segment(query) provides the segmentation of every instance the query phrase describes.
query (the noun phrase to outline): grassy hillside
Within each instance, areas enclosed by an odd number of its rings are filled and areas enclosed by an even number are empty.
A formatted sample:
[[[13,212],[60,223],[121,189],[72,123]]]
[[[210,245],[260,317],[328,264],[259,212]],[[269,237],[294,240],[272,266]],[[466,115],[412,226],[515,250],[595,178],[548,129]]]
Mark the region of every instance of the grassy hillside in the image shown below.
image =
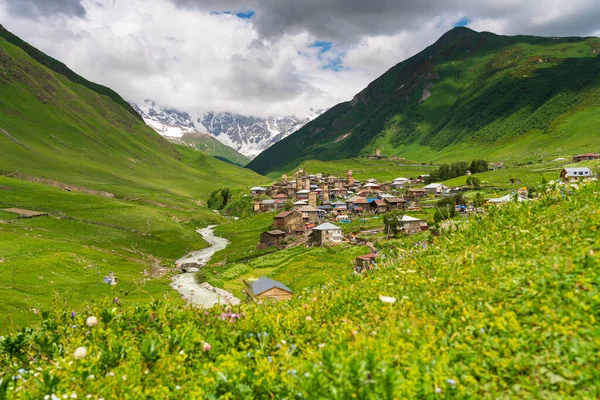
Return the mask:
[[[39,314],[43,326],[7,337],[0,342],[0,370],[4,371],[0,386],[9,398],[40,398],[46,395],[114,398],[133,397],[180,398],[370,398],[596,398],[600,395],[598,310],[600,303],[598,258],[600,214],[599,184],[593,184],[575,191],[549,190],[537,201],[490,208],[489,214],[462,225],[457,231],[434,238],[426,250],[416,251],[410,241],[398,243],[379,270],[364,276],[353,276],[348,267],[347,276],[323,287],[299,292],[292,301],[266,305],[246,305],[227,311],[172,307],[159,300],[146,307],[120,307],[113,304],[94,305],[72,317],[69,307]],[[78,346],[86,349],[85,358],[74,359]],[[99,324],[86,327],[86,317],[96,316]]]
[[[222,143],[211,135],[207,133],[195,132],[190,132],[183,135],[180,139],[182,141],[198,150],[222,160],[242,167],[249,163],[250,159],[228,146]]]
[[[107,96],[120,105],[135,117],[141,119],[139,115],[123,98],[111,89],[90,81],[78,75],[61,62],[45,54],[16,36],[0,25],[0,36],[10,43],[20,48],[32,58],[41,64],[65,77],[73,82],[81,85],[101,95]]]
[[[161,202],[176,202],[188,205],[207,198],[210,193],[223,185],[251,185],[250,180],[260,180],[260,176],[184,147],[171,144],[112,99],[82,86],[36,62],[22,50],[0,37],[0,65],[4,73],[0,74],[0,146],[2,153],[0,160],[0,173],[5,174],[17,172],[109,192],[121,197],[136,196]]]
[[[207,245],[194,230],[210,223],[221,223],[225,219],[204,207],[211,193],[223,187],[229,187],[236,192],[266,181],[264,177],[182,145],[175,145],[165,140],[114,98],[116,93],[89,82],[0,28],[0,208],[14,207],[46,212],[50,216],[31,219],[17,219],[16,215],[0,211],[0,333],[30,324],[37,309],[50,307],[55,297],[76,310],[91,299],[119,297],[124,304],[141,304],[171,292],[176,303],[178,295],[169,288],[167,278],[174,261],[190,251]],[[97,283],[112,270],[120,280],[116,288]]]
[[[350,102],[339,104],[297,132],[268,149],[247,166],[262,173],[292,169],[304,160],[335,160],[370,154],[379,146],[385,156],[397,155],[420,161],[450,161],[476,157],[495,159],[529,159],[587,151],[600,146],[600,131],[596,120],[600,112],[600,38],[546,38],[526,36],[501,36],[486,32],[478,33],[466,28],[455,28],[441,37],[437,42],[413,57],[396,65],[358,94]]]

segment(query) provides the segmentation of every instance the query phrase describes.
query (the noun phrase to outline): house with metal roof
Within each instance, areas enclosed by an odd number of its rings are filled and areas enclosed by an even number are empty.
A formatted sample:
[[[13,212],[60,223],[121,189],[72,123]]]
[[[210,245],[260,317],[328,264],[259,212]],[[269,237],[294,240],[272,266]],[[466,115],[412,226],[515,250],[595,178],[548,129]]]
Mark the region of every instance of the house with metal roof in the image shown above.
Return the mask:
[[[586,167],[582,167],[580,168],[565,168],[562,170],[560,175],[561,179],[571,181],[588,178],[592,177],[593,175],[592,171]]]
[[[428,230],[428,225],[426,221],[421,219],[406,215],[403,215],[399,220],[400,226],[404,233],[408,235]]]
[[[254,298],[260,300],[270,299],[278,301],[279,300],[287,300],[291,299],[293,295],[293,291],[281,282],[262,276],[255,281],[247,284],[249,295]]]
[[[441,195],[444,191],[448,189],[448,187],[441,183],[432,183],[422,188],[426,190],[427,190],[428,194],[439,195]]]
[[[257,186],[258,187],[253,187],[249,190],[251,190],[251,194],[255,196],[259,196],[266,193],[267,191],[267,189],[266,188]]]
[[[343,237],[341,228],[331,223],[327,222],[320,225],[314,228],[312,233],[310,242],[314,245],[322,245],[327,243],[336,244],[343,242]]]

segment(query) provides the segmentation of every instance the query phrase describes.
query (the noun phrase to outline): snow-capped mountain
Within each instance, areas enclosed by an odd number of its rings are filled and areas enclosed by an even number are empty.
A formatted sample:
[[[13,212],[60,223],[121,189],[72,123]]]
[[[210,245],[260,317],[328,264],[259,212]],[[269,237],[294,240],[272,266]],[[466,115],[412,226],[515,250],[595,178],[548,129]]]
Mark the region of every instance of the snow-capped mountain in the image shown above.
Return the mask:
[[[208,132],[224,144],[229,146],[248,157],[253,158],[265,149],[299,129],[304,125],[320,115],[327,110],[311,110],[310,115],[300,118],[292,116],[277,118],[273,117],[261,118],[237,115],[229,113],[209,113],[202,115],[195,115],[182,111],[161,107],[151,100],[146,100],[142,105],[131,104],[150,126],[163,136],[172,137],[180,137],[189,132]]]

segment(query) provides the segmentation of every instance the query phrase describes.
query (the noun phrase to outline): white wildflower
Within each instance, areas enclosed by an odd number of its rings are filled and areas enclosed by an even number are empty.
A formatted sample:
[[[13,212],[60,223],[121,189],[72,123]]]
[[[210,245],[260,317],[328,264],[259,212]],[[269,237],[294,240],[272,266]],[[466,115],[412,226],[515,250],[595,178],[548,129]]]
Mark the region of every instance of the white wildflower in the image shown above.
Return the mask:
[[[380,299],[383,303],[392,304],[396,302],[396,298],[387,296],[380,295],[379,297]]]

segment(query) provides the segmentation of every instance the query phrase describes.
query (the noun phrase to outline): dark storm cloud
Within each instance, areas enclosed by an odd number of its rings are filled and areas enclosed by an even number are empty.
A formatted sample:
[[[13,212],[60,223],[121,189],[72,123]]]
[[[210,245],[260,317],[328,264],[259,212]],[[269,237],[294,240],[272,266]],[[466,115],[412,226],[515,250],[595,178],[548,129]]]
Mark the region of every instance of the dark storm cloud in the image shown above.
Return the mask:
[[[17,16],[32,18],[36,18],[40,16],[49,16],[58,14],[62,14],[67,16],[84,17],[86,13],[85,9],[81,3],[81,0],[3,0],[11,13]]]
[[[420,28],[425,23],[435,17],[462,14],[470,19],[495,19],[506,20],[510,31],[535,34],[562,35],[587,35],[600,29],[600,0],[585,0],[573,2],[531,1],[509,0],[505,1],[491,0],[298,0],[291,1],[271,0],[173,0],[179,7],[196,8],[204,11],[243,10],[254,10],[253,22],[261,36],[267,38],[275,38],[284,33],[292,34],[307,31],[319,38],[335,41],[339,43],[353,43],[365,36],[393,34],[402,31],[410,31]],[[555,17],[533,23],[539,15],[556,14]]]

